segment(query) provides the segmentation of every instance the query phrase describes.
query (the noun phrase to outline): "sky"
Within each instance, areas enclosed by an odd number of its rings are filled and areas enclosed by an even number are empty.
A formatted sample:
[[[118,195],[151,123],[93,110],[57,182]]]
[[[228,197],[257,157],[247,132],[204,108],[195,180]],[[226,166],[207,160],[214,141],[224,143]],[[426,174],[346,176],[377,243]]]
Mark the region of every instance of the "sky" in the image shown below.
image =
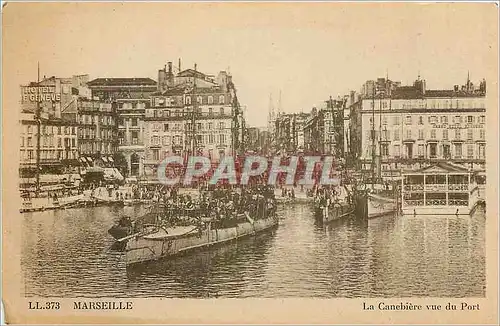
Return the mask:
[[[271,93],[276,109],[281,91],[281,110],[288,112],[308,112],[330,96],[335,97],[360,88],[365,81],[388,75],[390,79],[410,85],[419,75],[426,80],[428,88],[452,88],[454,84],[464,84],[469,70],[473,83],[496,72],[496,56],[497,8],[492,4],[433,4],[287,3],[49,3],[45,4],[23,3],[9,3],[3,9],[3,78],[4,106],[19,107],[20,86],[37,78],[37,62],[40,62],[41,75],[67,77],[77,74],[89,74],[91,79],[102,77],[150,77],[157,80],[157,73],[169,60],[175,64],[182,58],[182,69],[192,68],[196,62],[199,71],[215,75],[221,70],[229,70],[236,85],[240,102],[246,108],[247,120],[251,126],[266,126]]]

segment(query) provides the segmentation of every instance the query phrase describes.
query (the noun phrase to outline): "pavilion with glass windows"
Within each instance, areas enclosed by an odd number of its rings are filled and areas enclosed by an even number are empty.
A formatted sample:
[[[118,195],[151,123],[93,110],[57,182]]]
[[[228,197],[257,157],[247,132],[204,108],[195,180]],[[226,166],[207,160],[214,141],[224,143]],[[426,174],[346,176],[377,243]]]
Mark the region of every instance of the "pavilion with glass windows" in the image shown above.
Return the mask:
[[[460,165],[447,162],[441,162],[416,170],[402,172],[401,189],[401,199],[403,215],[469,215],[472,206],[476,204],[469,195],[474,183],[474,172]]]

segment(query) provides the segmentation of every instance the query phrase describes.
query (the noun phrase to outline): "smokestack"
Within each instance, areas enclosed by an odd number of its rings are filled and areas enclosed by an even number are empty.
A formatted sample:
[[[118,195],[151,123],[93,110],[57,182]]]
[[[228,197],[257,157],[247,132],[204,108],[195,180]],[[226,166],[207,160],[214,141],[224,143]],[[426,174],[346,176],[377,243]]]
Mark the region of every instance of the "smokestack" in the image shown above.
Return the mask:
[[[179,71],[182,71],[181,64],[181,58],[179,58],[178,61],[178,65]]]
[[[172,62],[168,62],[168,73],[169,75],[172,74]]]

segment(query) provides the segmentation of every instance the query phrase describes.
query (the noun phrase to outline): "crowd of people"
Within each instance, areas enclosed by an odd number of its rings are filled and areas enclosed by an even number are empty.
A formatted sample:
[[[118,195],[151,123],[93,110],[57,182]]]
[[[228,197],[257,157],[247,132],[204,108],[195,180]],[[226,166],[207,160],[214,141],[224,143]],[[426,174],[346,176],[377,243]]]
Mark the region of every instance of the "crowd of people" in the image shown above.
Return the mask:
[[[345,203],[352,204],[352,194],[350,190],[348,190],[346,186],[324,186],[322,187],[318,187],[314,189],[314,199],[315,203],[321,207],[325,207],[335,205],[339,205]]]
[[[256,220],[276,215],[276,202],[274,196],[274,188],[267,186],[257,186],[237,188],[237,187],[228,186],[226,187],[219,187],[212,189],[204,187],[200,188],[196,194],[180,194],[178,188],[174,187],[163,187],[154,190],[156,200],[150,212],[144,216],[151,223],[183,225],[189,225],[205,219],[211,220],[225,224],[232,224],[249,219]]]

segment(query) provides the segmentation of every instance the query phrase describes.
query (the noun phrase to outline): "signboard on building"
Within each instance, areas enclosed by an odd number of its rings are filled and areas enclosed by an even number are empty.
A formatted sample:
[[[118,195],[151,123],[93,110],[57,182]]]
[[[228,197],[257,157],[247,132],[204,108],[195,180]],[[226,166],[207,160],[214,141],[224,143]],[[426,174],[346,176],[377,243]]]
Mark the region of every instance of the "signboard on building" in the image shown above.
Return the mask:
[[[22,102],[24,103],[29,102],[27,103],[46,102],[59,102],[61,99],[61,94],[56,91],[56,86],[21,86],[22,92]]]

